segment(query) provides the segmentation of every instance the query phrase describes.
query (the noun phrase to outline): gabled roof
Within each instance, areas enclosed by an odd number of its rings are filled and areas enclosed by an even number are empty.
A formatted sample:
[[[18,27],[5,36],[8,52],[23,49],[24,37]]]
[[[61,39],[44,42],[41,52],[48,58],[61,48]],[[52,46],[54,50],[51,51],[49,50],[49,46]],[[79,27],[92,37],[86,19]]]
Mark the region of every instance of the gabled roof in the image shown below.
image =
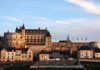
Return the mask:
[[[1,37],[0,35],[0,39],[1,41]]]
[[[82,46],[77,50],[91,50],[93,49],[89,46]]]
[[[16,32],[20,33],[22,30],[23,28],[25,30],[25,34],[29,34],[27,35],[32,34],[42,34],[48,37],[51,37],[51,35],[49,31],[46,29],[48,28],[44,29],[39,29],[41,28],[37,29],[25,29],[25,26],[24,25],[18,28],[18,26],[15,31]]]
[[[50,54],[50,52],[43,50],[38,53],[40,54]]]
[[[27,53],[28,49],[29,48],[20,48],[15,50],[21,50],[22,53]]]
[[[1,47],[0,45],[0,52],[3,48],[2,45]]]
[[[2,48],[8,51],[10,51],[14,50],[15,52],[16,49],[12,47],[8,47],[6,48]]]
[[[8,51],[10,51],[21,50],[22,53],[27,53],[28,49],[29,48],[22,48],[18,49],[11,47],[7,47],[9,48],[3,48],[0,50],[4,49]]]
[[[100,48],[94,47],[94,52],[100,52]]]
[[[55,53],[64,54],[69,54],[71,52],[67,51],[62,51],[58,50],[46,51],[43,50],[38,53],[40,54],[51,54]]]
[[[25,34],[42,34],[48,36],[46,37],[51,37],[50,32],[48,30],[44,29],[25,29]]]
[[[69,35],[68,35],[66,40],[61,40],[58,42],[65,42],[63,43],[67,42],[65,43],[71,43],[71,41],[69,37]]]

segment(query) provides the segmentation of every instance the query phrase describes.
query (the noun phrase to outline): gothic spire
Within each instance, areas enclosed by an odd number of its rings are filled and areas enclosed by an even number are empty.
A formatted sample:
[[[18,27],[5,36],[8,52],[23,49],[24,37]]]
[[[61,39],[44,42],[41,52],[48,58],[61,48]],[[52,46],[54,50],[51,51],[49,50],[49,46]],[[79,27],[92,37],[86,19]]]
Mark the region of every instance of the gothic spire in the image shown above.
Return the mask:
[[[67,37],[67,41],[70,42],[69,34]]]
[[[25,29],[24,23],[22,26],[22,29]]]
[[[18,27],[17,26],[15,31],[17,32],[18,31]]]

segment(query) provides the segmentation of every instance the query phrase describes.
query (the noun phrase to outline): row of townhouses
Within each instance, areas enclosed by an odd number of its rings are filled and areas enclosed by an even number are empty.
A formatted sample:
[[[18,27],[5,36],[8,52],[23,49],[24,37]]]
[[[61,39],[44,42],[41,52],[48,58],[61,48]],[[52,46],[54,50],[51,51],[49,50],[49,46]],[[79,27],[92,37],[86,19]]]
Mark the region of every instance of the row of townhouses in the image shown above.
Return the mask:
[[[64,59],[65,60],[66,60],[70,58],[74,58],[74,57],[71,52],[70,50],[68,51],[41,51],[39,54],[39,60],[41,61],[45,61],[58,60],[59,61]],[[76,55],[77,53],[77,59],[99,59],[100,61],[100,48],[95,47],[93,48],[89,46],[82,46],[77,50]]]
[[[82,47],[78,49],[78,58],[83,59],[94,59],[92,58],[96,59],[100,59],[100,48],[87,46],[80,46]]]
[[[30,49],[26,48],[23,48],[17,49],[9,47],[10,48],[1,48],[0,55],[0,61],[7,62],[21,61],[33,61],[33,53]]]

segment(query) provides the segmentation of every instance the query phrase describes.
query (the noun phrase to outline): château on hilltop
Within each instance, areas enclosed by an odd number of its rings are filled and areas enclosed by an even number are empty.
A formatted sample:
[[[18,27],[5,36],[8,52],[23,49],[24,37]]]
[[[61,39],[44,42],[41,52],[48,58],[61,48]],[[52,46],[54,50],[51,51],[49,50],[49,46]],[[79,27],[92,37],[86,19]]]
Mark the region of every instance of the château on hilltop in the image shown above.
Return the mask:
[[[9,32],[9,31],[4,33],[4,45],[2,46],[7,47],[22,48],[31,48],[31,50],[35,53],[36,53],[42,50],[66,50],[77,51],[77,49],[81,46],[85,46],[98,47],[97,44],[97,42],[74,42],[70,40],[69,35],[67,39],[68,40],[64,40],[57,42],[52,42],[52,37],[50,33],[47,29],[48,28],[44,29],[39,29],[41,28],[35,29],[26,29],[24,25],[24,24],[21,26],[16,28],[15,31],[16,32]]]
[[[45,60],[48,64],[49,65],[53,63],[54,64],[59,62],[59,64],[63,64],[67,65],[67,63],[70,64],[65,60],[69,61],[71,60],[73,66],[73,61],[75,62],[77,62],[77,59],[79,59],[79,61],[86,61],[90,60],[90,63],[92,58],[92,61],[98,61],[100,60],[96,60],[94,59],[100,58],[100,49],[98,48],[99,46],[98,47],[98,42],[94,41],[86,42],[88,41],[83,42],[79,41],[80,42],[77,42],[70,40],[69,35],[66,40],[61,40],[58,42],[53,42],[52,40],[52,36],[48,30],[46,29],[48,28],[44,29],[39,29],[41,28],[35,29],[26,29],[24,25],[21,26],[16,28],[15,31],[16,32],[5,32],[3,37],[0,37],[0,42],[1,55],[0,55],[2,63],[4,61],[8,61],[12,62],[17,61],[32,61],[30,62],[34,61],[38,61],[34,64],[36,65],[41,64],[41,60],[43,63],[43,65]],[[2,50],[1,48],[2,46],[3,48]],[[74,59],[69,59],[72,58]],[[74,60],[75,58],[75,61]]]
[[[7,47],[24,48],[32,48],[38,52],[38,51],[42,49],[46,49],[46,47],[50,47],[51,41],[51,37],[50,32],[46,29],[39,29],[41,28],[37,29],[25,29],[25,26],[24,25],[18,28],[18,26],[15,31],[16,32],[9,32],[9,31],[4,34],[5,44],[4,46]]]

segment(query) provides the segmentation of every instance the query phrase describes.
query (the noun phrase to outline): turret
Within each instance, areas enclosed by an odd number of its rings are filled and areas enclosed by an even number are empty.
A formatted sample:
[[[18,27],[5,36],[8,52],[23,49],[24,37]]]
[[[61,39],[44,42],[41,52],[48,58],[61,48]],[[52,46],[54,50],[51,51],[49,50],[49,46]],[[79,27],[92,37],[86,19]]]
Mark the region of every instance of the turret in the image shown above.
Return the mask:
[[[66,41],[71,42],[68,34],[67,39],[68,40]]]
[[[24,23],[22,26],[22,29],[25,29]]]
[[[15,32],[18,32],[19,29],[18,28],[17,26]]]

